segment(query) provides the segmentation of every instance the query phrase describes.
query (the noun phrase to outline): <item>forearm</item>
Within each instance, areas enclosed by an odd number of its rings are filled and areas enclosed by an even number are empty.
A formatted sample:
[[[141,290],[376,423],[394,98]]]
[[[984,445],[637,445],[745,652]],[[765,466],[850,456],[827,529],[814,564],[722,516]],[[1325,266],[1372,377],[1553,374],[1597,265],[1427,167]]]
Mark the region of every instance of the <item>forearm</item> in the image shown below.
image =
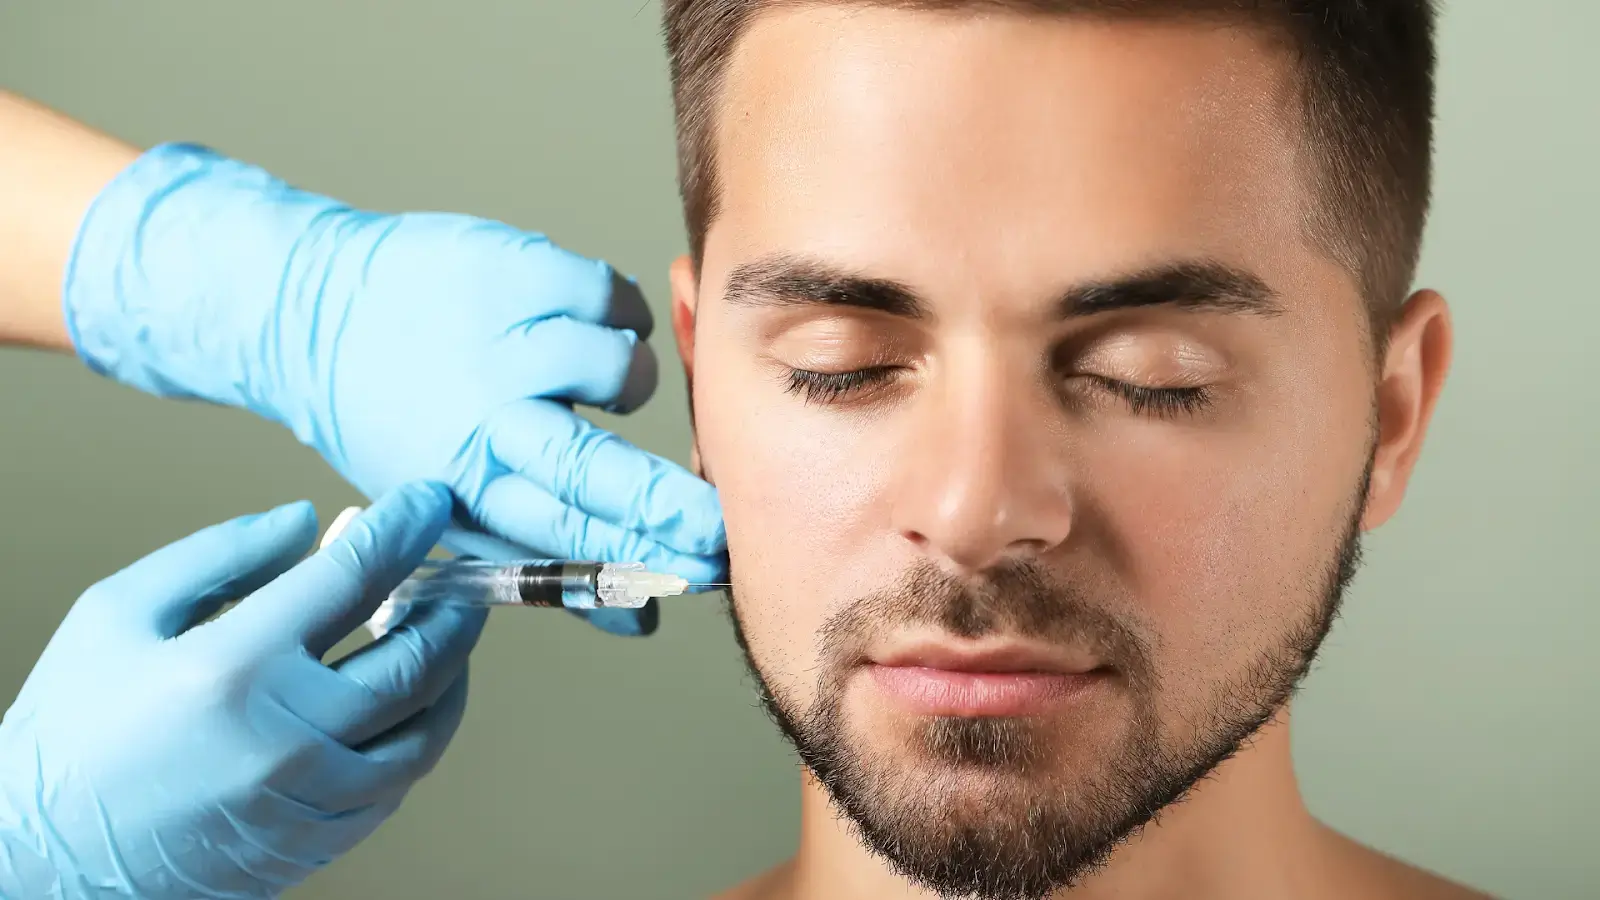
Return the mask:
[[[72,349],[62,310],[62,282],[79,225],[94,198],[120,172],[137,158],[139,150],[22,98],[0,90],[0,344],[20,344],[59,350]]]
[[[300,400],[317,392],[306,366],[286,365],[278,350],[303,358],[318,332],[317,309],[285,309],[316,295],[300,290],[306,284],[338,287],[361,278],[360,259],[339,269],[319,251],[332,232],[359,230],[362,218],[341,216],[342,204],[293,189],[268,173],[196,145],[172,143],[141,151],[19,97],[0,91],[0,343],[74,351],[91,370],[144,392],[242,407],[288,425],[299,434],[309,427]]]

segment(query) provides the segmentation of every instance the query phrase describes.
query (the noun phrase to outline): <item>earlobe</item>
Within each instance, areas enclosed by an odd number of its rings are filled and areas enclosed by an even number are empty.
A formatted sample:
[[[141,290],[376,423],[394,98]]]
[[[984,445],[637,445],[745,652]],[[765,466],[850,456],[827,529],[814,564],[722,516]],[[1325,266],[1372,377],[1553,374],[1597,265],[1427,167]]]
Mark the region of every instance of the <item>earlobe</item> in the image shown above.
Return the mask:
[[[1448,308],[1442,296],[1426,289],[1409,298],[1399,319],[1391,330],[1377,388],[1377,440],[1372,463],[1372,475],[1361,526],[1365,529],[1376,528],[1392,517],[1398,509],[1418,457],[1450,365],[1453,338]]]

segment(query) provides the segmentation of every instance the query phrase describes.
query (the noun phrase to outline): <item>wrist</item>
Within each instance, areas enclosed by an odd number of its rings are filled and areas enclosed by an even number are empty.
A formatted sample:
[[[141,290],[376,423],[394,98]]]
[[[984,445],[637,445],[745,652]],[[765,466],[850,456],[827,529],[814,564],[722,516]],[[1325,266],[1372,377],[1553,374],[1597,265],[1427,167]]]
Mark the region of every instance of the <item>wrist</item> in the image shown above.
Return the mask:
[[[5,199],[0,206],[0,342],[54,350],[71,349],[62,318],[60,291],[67,258],[82,217],[95,196],[138,155],[139,150],[46,108],[0,89],[0,197]]]
[[[302,430],[313,426],[301,401],[314,391],[307,362],[317,333],[319,287],[332,264],[330,232],[339,232],[347,215],[361,218],[333,200],[293,189],[265,171],[194,145],[166,144],[144,153],[97,196],[82,221],[67,267],[63,292],[65,321],[74,350],[93,371],[157,396],[184,397],[244,408]]]

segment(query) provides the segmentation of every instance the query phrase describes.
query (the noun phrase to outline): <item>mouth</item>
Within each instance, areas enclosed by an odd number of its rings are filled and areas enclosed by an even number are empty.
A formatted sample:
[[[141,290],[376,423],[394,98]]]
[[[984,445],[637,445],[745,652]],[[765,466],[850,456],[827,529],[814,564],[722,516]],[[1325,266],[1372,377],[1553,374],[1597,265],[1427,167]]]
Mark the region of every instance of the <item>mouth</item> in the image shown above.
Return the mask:
[[[925,642],[898,647],[869,657],[863,666],[865,675],[883,697],[895,706],[914,715],[953,717],[1018,717],[1042,715],[1084,697],[1109,679],[1110,670],[1094,659],[1049,647],[1013,642],[966,645],[947,642]]]

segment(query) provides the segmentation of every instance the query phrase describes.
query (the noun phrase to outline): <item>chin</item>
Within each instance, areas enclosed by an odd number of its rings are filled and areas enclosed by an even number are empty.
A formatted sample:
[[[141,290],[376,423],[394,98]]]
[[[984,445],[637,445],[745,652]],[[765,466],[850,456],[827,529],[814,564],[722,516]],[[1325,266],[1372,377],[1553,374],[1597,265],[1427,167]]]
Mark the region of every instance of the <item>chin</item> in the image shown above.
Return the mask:
[[[963,810],[1007,820],[1027,808],[1031,800],[1047,795],[1061,800],[1084,796],[1106,780],[1117,765],[1130,762],[1114,736],[1037,718],[965,718],[943,717],[893,722],[870,718],[852,724],[842,750],[859,780],[875,784],[882,799],[900,798],[893,805],[920,806],[930,815],[957,815]]]

